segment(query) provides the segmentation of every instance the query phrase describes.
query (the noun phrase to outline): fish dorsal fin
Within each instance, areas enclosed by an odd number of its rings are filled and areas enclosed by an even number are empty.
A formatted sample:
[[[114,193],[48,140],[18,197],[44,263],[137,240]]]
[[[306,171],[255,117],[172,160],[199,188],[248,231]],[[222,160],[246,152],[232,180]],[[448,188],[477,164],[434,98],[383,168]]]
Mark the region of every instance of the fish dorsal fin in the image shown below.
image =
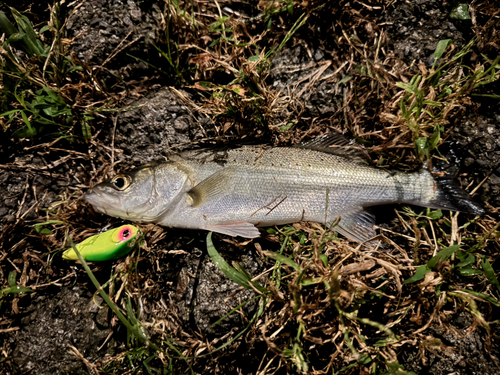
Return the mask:
[[[313,139],[298,145],[298,147],[332,154],[339,156],[348,157],[361,162],[370,161],[370,158],[363,148],[353,140],[350,140],[340,133],[335,132],[331,132],[314,138]]]
[[[361,210],[341,215],[339,223],[334,227],[332,229],[352,240],[371,245],[376,245],[376,241],[368,241],[377,235],[374,228],[375,220],[375,216],[371,213],[363,209],[359,209]]]
[[[260,237],[260,233],[258,229],[252,224],[248,222],[232,222],[226,223],[207,225],[204,229],[215,232],[232,236],[239,236],[245,238],[255,238]]]
[[[228,185],[234,177],[234,173],[235,167],[228,167],[219,171],[208,177],[192,188],[188,193],[188,194],[192,200],[191,206],[196,207],[210,199],[215,197],[219,197],[227,194],[228,189]]]

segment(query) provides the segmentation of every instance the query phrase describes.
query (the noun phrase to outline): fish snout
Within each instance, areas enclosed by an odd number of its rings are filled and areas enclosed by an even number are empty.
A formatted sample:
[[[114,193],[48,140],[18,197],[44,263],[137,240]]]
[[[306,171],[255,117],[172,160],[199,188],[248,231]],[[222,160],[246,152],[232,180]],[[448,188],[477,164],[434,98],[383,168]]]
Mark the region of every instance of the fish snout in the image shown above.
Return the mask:
[[[87,203],[94,204],[96,201],[100,196],[101,195],[97,192],[91,189],[89,189],[86,193],[85,192],[84,199]]]
[[[122,205],[121,198],[109,193],[98,186],[96,186],[86,192],[84,196],[84,200],[93,207],[96,212],[118,217],[123,217],[124,212]]]
[[[103,194],[99,193],[97,189],[90,189],[85,193],[84,197],[84,201],[91,205],[97,212],[106,213],[106,210],[107,206],[113,207],[116,202],[109,202],[109,199],[105,196]]]

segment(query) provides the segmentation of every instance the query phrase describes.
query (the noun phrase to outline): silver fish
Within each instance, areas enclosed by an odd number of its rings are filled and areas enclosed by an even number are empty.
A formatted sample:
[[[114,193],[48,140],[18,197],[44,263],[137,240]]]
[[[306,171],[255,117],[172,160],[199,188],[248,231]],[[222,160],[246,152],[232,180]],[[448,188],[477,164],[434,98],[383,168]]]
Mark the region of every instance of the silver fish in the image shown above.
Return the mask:
[[[249,146],[222,152],[202,152],[196,157],[171,157],[168,161],[148,164],[129,173],[116,175],[111,181],[97,185],[85,195],[85,199],[99,212],[132,221],[154,222],[164,226],[208,230],[228,235],[254,238],[261,235],[257,227],[262,227],[304,221],[323,223],[328,226],[336,222],[334,230],[351,239],[363,243],[376,236],[374,228],[375,216],[366,210],[370,206],[398,203],[412,204],[427,207],[463,211],[475,214],[483,214],[483,209],[477,204],[449,178],[436,179],[426,170],[410,173],[382,169],[369,166],[361,159],[357,148],[348,146],[344,137],[333,133],[316,139],[300,147],[267,148],[256,146]]]

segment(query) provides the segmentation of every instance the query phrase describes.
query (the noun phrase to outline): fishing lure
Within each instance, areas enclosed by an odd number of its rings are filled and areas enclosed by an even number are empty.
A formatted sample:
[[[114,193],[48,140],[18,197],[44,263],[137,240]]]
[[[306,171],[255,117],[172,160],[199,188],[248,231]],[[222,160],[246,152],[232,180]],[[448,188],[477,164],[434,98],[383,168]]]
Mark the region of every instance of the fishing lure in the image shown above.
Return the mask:
[[[104,261],[117,259],[126,255],[131,252],[140,240],[142,236],[142,232],[137,227],[127,224],[115,229],[110,230],[100,234],[92,236],[75,246],[85,260],[90,261]],[[77,253],[71,248],[63,253],[62,258],[68,260],[78,260]]]

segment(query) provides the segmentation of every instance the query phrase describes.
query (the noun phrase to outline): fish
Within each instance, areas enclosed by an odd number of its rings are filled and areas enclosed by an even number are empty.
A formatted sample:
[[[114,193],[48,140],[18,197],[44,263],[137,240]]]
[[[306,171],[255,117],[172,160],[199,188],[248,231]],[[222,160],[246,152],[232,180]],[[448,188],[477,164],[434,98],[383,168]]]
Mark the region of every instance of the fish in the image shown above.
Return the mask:
[[[120,173],[108,181],[96,185],[85,194],[85,200],[98,212],[131,221],[153,222],[163,226],[211,231],[231,236],[254,238],[261,236],[258,228],[304,221],[322,223],[328,227],[335,225],[334,230],[344,236],[360,243],[366,243],[376,236],[374,215],[369,207],[397,203],[466,212],[477,215],[484,214],[484,209],[477,203],[449,176],[435,177],[425,168],[411,173],[374,167],[366,163],[364,151],[339,133],[327,133],[301,145],[288,147],[245,146],[223,151],[202,151],[170,156],[166,160],[150,163],[128,173]]]
[[[132,251],[138,243],[142,235],[142,231],[137,227],[127,224],[90,237],[86,239],[82,242],[76,245],[77,250],[86,261],[105,261],[117,259],[126,255]],[[78,256],[72,247],[62,253],[62,258],[68,260],[78,260]]]

